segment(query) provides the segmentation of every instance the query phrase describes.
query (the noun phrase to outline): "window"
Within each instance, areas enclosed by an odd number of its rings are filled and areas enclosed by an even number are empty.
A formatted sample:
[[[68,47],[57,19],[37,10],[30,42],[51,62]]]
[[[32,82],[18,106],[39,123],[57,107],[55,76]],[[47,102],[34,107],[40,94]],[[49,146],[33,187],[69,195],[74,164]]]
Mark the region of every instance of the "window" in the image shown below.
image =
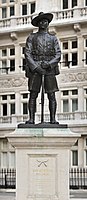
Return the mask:
[[[68,42],[63,42],[63,49],[68,49]]]
[[[25,47],[22,47],[22,54],[26,53],[25,52]]]
[[[4,7],[2,9],[2,18],[7,18],[7,9],[8,8]]]
[[[2,100],[7,100],[7,95],[2,95]]]
[[[11,94],[10,97],[10,99],[15,99],[15,94]]]
[[[10,2],[14,2],[16,0],[10,0]]]
[[[87,65],[87,39],[84,39],[84,57],[83,62],[84,60],[84,65]]]
[[[10,60],[10,71],[15,71],[15,59],[11,59],[13,60]]]
[[[87,6],[87,0],[85,0],[85,6]]]
[[[72,8],[75,6],[77,6],[77,0],[63,0],[63,9],[67,9]],[[72,7],[70,7],[71,4]]]
[[[63,66],[68,66],[68,54],[66,53],[67,54],[63,54]]]
[[[0,53],[1,57],[0,55],[0,61],[2,70],[0,71],[1,75],[3,73],[9,73],[13,71],[15,71],[15,47],[14,46],[8,47],[10,46],[6,47],[5,49],[3,48],[4,49],[0,49]]]
[[[63,0],[63,9],[68,9],[68,0]]]
[[[78,166],[78,151],[77,150],[73,150],[72,153],[72,166]]]
[[[78,94],[78,90],[76,89],[74,90],[72,90],[72,95],[77,95]]]
[[[86,155],[86,167],[87,165],[87,150],[85,151]]]
[[[7,60],[2,60],[2,73],[6,73],[7,64]]]
[[[10,107],[10,112],[11,116],[13,114],[15,114],[15,103],[11,103],[10,105],[11,109]]]
[[[27,4],[23,4],[25,5],[22,5],[22,15],[27,15]]]
[[[77,6],[77,0],[72,0],[72,8],[75,6]]]
[[[3,116],[7,116],[7,103],[4,103],[3,106]]]
[[[25,46],[21,46],[21,62],[22,68],[21,68],[24,72],[25,68],[26,62],[24,54],[25,50]]]
[[[23,103],[23,114],[28,114],[28,112],[27,103]]]
[[[8,157],[7,152],[3,152],[2,155],[1,164],[2,162],[2,168],[7,168],[8,166]]]
[[[7,2],[6,1],[6,0],[2,0],[2,4]]]
[[[15,162],[15,152],[10,152],[10,166],[11,168],[15,168],[16,163]]]
[[[7,49],[3,49],[2,52],[2,57],[7,56]]]
[[[15,55],[15,48],[11,48],[13,49],[10,49],[10,56]]]
[[[27,93],[23,93],[25,94],[22,94],[23,98],[24,99],[28,98],[28,94]]]
[[[11,6],[10,9],[10,16],[14,16],[15,14],[14,6]]]
[[[66,41],[63,42],[62,40],[61,45],[61,52],[62,50],[61,59],[61,69],[63,67],[67,67],[71,68],[73,66],[77,66],[78,64],[78,43],[77,39],[73,40],[75,39]]]
[[[63,101],[63,112],[69,112],[69,104],[68,99],[64,100]]]
[[[32,4],[31,2],[31,7],[30,14],[34,13],[35,11],[35,2],[33,2]]]
[[[72,41],[72,48],[77,48],[77,41]]]
[[[78,64],[77,61],[77,53],[72,53],[72,66],[76,66]]]
[[[72,99],[72,112],[73,112],[77,110],[78,110],[78,99]]]
[[[74,111],[78,110],[78,90],[76,89],[72,89],[74,90],[63,90],[61,93],[61,112],[76,112]]]
[[[70,91],[66,90],[64,91],[63,92],[63,96],[66,96],[70,93],[68,92]]]

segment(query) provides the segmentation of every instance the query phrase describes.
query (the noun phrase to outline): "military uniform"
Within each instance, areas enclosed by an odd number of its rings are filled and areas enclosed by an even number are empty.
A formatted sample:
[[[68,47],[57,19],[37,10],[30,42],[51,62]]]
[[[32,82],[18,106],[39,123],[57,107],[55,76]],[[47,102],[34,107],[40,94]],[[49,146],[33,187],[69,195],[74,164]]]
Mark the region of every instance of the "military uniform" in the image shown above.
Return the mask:
[[[41,13],[31,21],[32,25],[35,26],[39,27],[39,31],[36,33],[31,33],[28,37],[26,43],[25,51],[26,65],[26,70],[25,68],[26,73],[26,77],[28,77],[28,84],[30,93],[29,104],[29,109],[30,119],[25,123],[29,123],[33,124],[34,123],[36,107],[36,99],[40,90],[42,82],[42,76],[44,73],[44,85],[45,91],[47,94],[49,101],[50,119],[50,123],[56,123],[55,117],[56,109],[56,105],[55,92],[58,91],[58,87],[56,78],[55,76],[59,74],[58,62],[60,61],[61,52],[60,49],[58,41],[55,35],[50,34],[47,30],[48,25],[51,21],[53,17],[54,16],[50,13],[45,13],[45,14],[41,12]]]
[[[56,75],[60,74],[59,73],[58,63],[60,59],[60,48],[56,36],[51,34],[47,32],[43,33],[43,34],[39,32],[31,34],[28,38],[27,38],[25,51],[26,63],[26,75],[29,79],[29,90],[37,91],[38,92],[40,91],[41,81],[41,77],[36,71],[36,69],[39,65],[42,69],[43,67],[46,71],[45,78],[45,90],[47,93],[52,92],[54,92],[58,90],[58,88],[55,76]],[[46,62],[49,63],[50,68],[46,68]]]

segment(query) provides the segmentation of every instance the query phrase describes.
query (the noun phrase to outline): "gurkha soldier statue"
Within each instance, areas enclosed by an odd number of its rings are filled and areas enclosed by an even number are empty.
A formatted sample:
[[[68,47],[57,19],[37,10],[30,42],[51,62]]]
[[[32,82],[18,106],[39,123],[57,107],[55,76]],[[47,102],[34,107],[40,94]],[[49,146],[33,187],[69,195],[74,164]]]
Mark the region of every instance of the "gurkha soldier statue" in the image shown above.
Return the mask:
[[[29,120],[25,122],[27,123],[25,124],[34,124],[35,122],[36,102],[36,100],[40,91],[41,86],[43,83],[44,90],[47,95],[49,102],[50,120],[50,124],[58,124],[58,123],[55,119],[56,110],[57,102],[56,104],[55,92],[59,90],[58,87],[56,77],[59,74],[58,63],[60,61],[61,53],[58,41],[55,35],[48,32],[48,26],[51,21],[52,21],[53,16],[54,15],[50,13],[46,13],[40,12],[39,15],[32,19],[31,24],[36,27],[38,27],[38,32],[30,34],[26,41],[25,54],[26,63],[26,67],[25,72],[26,70],[26,76],[28,79],[28,85],[30,93],[29,102],[28,107],[29,105]],[[43,123],[43,115],[42,118],[41,123]],[[43,98],[42,100],[41,104],[42,102],[43,104]]]

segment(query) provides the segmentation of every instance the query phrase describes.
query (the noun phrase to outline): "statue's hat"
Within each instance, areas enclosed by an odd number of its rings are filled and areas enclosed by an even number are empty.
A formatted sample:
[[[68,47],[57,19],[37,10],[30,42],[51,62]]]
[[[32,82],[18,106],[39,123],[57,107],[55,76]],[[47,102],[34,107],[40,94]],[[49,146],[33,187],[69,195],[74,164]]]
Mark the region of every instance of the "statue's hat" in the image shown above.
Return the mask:
[[[49,23],[51,22],[53,18],[53,14],[51,13],[45,13],[41,12],[37,15],[39,16],[36,16],[36,17],[32,19],[31,24],[34,26],[38,27],[38,22],[43,19],[47,19]]]

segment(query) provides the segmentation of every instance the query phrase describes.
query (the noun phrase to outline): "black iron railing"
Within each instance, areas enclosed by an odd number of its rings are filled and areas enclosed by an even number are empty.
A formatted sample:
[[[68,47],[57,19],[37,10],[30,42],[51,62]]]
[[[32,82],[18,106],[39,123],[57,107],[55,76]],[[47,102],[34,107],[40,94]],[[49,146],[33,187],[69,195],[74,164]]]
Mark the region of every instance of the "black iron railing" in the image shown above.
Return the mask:
[[[79,168],[70,168],[69,173],[69,183],[70,189],[87,189],[87,168],[81,168],[77,167]],[[15,189],[16,187],[16,170],[14,169],[0,169],[0,188],[6,189],[8,188]]]
[[[87,168],[71,168],[69,171],[69,177],[70,189],[87,189]]]
[[[8,188],[12,188],[15,189],[16,185],[16,170],[14,169],[1,169],[0,172],[0,188],[6,188],[4,189]]]

